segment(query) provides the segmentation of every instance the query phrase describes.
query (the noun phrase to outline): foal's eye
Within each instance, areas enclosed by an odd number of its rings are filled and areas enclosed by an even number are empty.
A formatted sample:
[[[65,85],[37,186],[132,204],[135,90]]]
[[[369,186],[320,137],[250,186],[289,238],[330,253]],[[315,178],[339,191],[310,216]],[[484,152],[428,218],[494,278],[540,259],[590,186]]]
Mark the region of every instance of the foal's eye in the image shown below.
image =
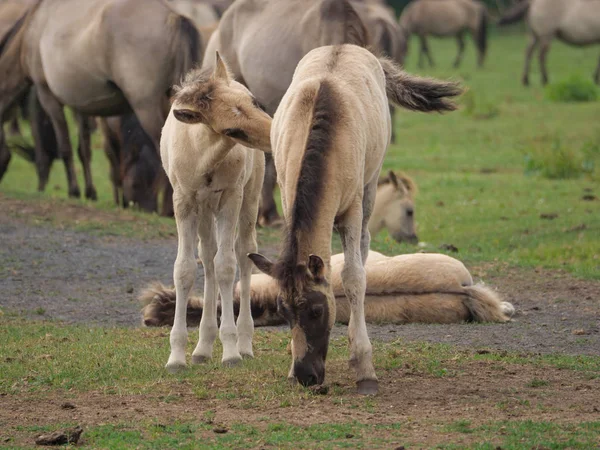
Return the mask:
[[[252,98],[252,100],[253,106],[263,111],[265,111],[265,107],[261,104],[258,102],[256,98]]]

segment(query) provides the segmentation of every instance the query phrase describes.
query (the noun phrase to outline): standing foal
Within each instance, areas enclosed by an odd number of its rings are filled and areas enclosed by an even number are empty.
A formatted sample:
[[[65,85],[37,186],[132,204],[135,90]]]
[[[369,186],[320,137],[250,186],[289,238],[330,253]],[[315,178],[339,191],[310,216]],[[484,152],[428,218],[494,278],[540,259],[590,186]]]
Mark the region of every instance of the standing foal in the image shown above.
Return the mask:
[[[309,52],[299,63],[290,86],[274,116],[271,138],[286,224],[286,243],[279,259],[275,264],[259,254],[249,255],[258,268],[278,280],[280,289],[278,309],[292,329],[292,366],[289,376],[294,377],[304,386],[323,383],[330,331],[335,321],[335,300],[330,281],[330,265],[332,230],[335,224],[341,235],[345,261],[341,276],[344,291],[351,308],[349,323],[350,364],[356,371],[358,393],[375,394],[379,388],[372,360],[372,349],[365,322],[364,303],[366,284],[365,262],[368,254],[370,239],[368,224],[373,208],[379,175],[391,134],[391,124],[388,100],[409,109],[421,111],[442,111],[455,109],[455,105],[445,99],[462,92],[455,84],[413,77],[403,72],[389,60],[379,59],[362,47],[347,45],[323,46]]]
[[[221,297],[221,311],[220,338],[223,345],[223,365],[233,365],[241,361],[242,356],[252,357],[253,323],[250,312],[250,280],[252,264],[246,256],[248,252],[257,251],[255,224],[257,219],[259,198],[264,174],[264,156],[257,150],[270,151],[269,137],[271,118],[262,110],[250,92],[242,85],[232,79],[226,66],[217,53],[215,68],[212,73],[200,70],[190,72],[177,90],[171,110],[162,132],[161,145],[161,160],[174,190],[173,199],[178,235],[178,252],[174,267],[174,279],[176,291],[176,309],[174,323],[170,336],[171,352],[166,366],[169,371],[176,371],[186,366],[185,348],[187,341],[186,314],[188,296],[195,280],[197,265],[195,255],[196,235],[199,239],[198,247],[205,271],[205,309],[200,326],[198,343],[192,355],[192,363],[200,363],[212,357],[214,340],[217,334],[217,284]],[[236,267],[236,257],[240,266],[241,286],[241,305],[237,325],[234,320],[233,290]]]

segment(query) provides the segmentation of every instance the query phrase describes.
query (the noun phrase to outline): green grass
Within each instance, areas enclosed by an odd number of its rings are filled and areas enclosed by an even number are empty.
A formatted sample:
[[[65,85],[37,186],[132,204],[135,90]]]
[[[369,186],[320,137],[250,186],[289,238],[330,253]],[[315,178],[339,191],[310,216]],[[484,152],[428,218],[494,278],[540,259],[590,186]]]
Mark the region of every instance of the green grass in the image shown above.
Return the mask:
[[[9,315],[0,317],[1,360],[0,394],[14,397],[76,399],[78,395],[91,392],[112,402],[129,401],[127,396],[144,396],[151,405],[182,403],[184,396],[195,409],[168,419],[155,418],[126,423],[120,418],[86,427],[81,445],[90,448],[196,448],[200,441],[204,448],[245,448],[267,446],[283,448],[392,448],[417,442],[409,432],[412,426],[411,416],[400,422],[385,421],[385,399],[357,397],[354,393],[354,383],[347,371],[347,340],[340,338],[332,340],[328,360],[329,380],[334,379],[328,396],[317,396],[302,388],[290,386],[286,379],[290,358],[285,349],[289,339],[288,333],[258,330],[255,336],[255,359],[245,361],[242,366],[232,370],[223,369],[217,360],[204,366],[196,366],[174,376],[162,369],[168,355],[168,329],[91,328],[44,321],[28,321]],[[600,357],[584,357],[557,355],[527,355],[495,351],[479,353],[442,344],[409,343],[399,340],[391,343],[374,342],[375,367],[381,379],[391,379],[403,373],[403,377],[446,378],[449,384],[470,363],[479,368],[483,361],[491,371],[509,370],[518,372],[520,367],[535,366],[566,370],[593,378],[600,375]],[[481,421],[476,424],[464,418],[444,424],[433,417],[421,425],[429,436],[440,436],[441,448],[543,448],[592,448],[598,441],[600,422],[584,422],[576,424],[560,424],[541,421]],[[299,414],[310,409],[337,408],[342,419],[336,423],[291,424],[272,418],[260,419],[260,411],[287,411],[291,408]],[[56,423],[40,426],[25,423],[15,427],[15,432],[31,436],[71,427],[77,423]],[[211,407],[216,402],[236,409],[238,417],[227,421],[225,433],[215,433],[215,428],[223,428]],[[542,395],[551,395],[548,381],[533,377],[525,386],[508,386],[516,396],[519,388],[534,389]],[[360,418],[370,413],[379,418],[374,424]],[[521,400],[521,407],[532,408],[527,400]],[[461,436],[468,436],[470,444],[466,445]]]
[[[419,236],[429,251],[437,251],[441,244],[452,244],[459,249],[457,257],[467,263],[494,262],[526,267],[563,268],[581,277],[600,279],[600,218],[597,201],[583,201],[584,195],[600,197],[598,151],[600,140],[598,129],[600,102],[574,103],[556,103],[547,99],[535,63],[531,75],[532,87],[521,87],[520,80],[526,38],[520,33],[500,35],[494,33],[491,38],[489,55],[484,69],[476,69],[473,46],[468,46],[463,67],[457,71],[451,68],[456,49],[453,41],[432,40],[432,51],[438,68],[421,71],[416,68],[417,42],[413,39],[406,69],[414,73],[461,80],[469,90],[461,100],[462,111],[439,116],[400,111],[396,118],[397,143],[390,146],[383,169],[403,170],[414,177],[419,186],[416,215]],[[55,163],[46,195],[34,194],[37,182],[32,166],[16,156],[0,186],[0,192],[7,195],[41,202],[67,196],[62,164]],[[550,81],[559,81],[573,76],[589,80],[597,62],[597,52],[594,48],[574,49],[556,41],[549,56]],[[81,223],[72,226],[102,234],[121,234],[146,237],[174,235],[175,229],[171,221],[140,213],[132,223]],[[103,210],[114,210],[106,157],[101,153],[100,140],[96,135],[94,142],[94,179],[99,192],[99,200],[95,206]],[[394,243],[383,231],[372,243],[373,249],[391,254],[413,252],[415,247]],[[279,231],[260,230],[260,243],[271,245],[279,241]],[[555,220],[543,220],[541,214],[558,214]]]

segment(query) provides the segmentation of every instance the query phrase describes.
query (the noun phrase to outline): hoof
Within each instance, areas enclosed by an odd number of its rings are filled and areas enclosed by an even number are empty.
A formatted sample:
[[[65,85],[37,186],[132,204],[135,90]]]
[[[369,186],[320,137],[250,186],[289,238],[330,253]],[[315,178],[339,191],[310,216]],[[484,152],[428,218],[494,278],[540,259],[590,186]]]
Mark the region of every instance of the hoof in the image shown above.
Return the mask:
[[[241,353],[242,359],[254,359],[254,357],[253,353]]]
[[[225,367],[235,367],[241,364],[242,360],[242,358],[240,357],[233,357],[222,361],[222,365]]]
[[[204,364],[210,361],[211,358],[203,355],[192,355],[192,364],[198,365],[200,364]]]
[[[360,395],[376,395],[378,392],[378,381],[376,380],[365,379],[357,382],[357,390]]]
[[[181,372],[187,368],[186,364],[182,363],[173,363],[171,364],[167,364],[165,367],[168,372],[173,374]]]
[[[97,201],[97,193],[94,187],[90,187],[92,188],[86,188],[85,195],[86,198],[93,201]]]
[[[76,187],[74,188],[69,189],[69,197],[74,198],[79,198],[82,196],[78,187]]]

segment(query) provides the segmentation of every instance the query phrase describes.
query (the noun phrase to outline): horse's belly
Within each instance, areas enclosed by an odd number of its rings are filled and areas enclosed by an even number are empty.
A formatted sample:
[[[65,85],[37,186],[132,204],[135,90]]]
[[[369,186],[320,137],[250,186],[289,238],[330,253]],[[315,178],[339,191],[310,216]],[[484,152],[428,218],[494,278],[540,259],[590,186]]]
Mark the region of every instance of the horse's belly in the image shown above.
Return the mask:
[[[561,23],[558,34],[561,39],[570,44],[581,45],[591,44],[600,42],[600,1],[590,1],[589,4],[593,4],[594,9],[590,6],[581,6],[571,13],[566,15]]]

